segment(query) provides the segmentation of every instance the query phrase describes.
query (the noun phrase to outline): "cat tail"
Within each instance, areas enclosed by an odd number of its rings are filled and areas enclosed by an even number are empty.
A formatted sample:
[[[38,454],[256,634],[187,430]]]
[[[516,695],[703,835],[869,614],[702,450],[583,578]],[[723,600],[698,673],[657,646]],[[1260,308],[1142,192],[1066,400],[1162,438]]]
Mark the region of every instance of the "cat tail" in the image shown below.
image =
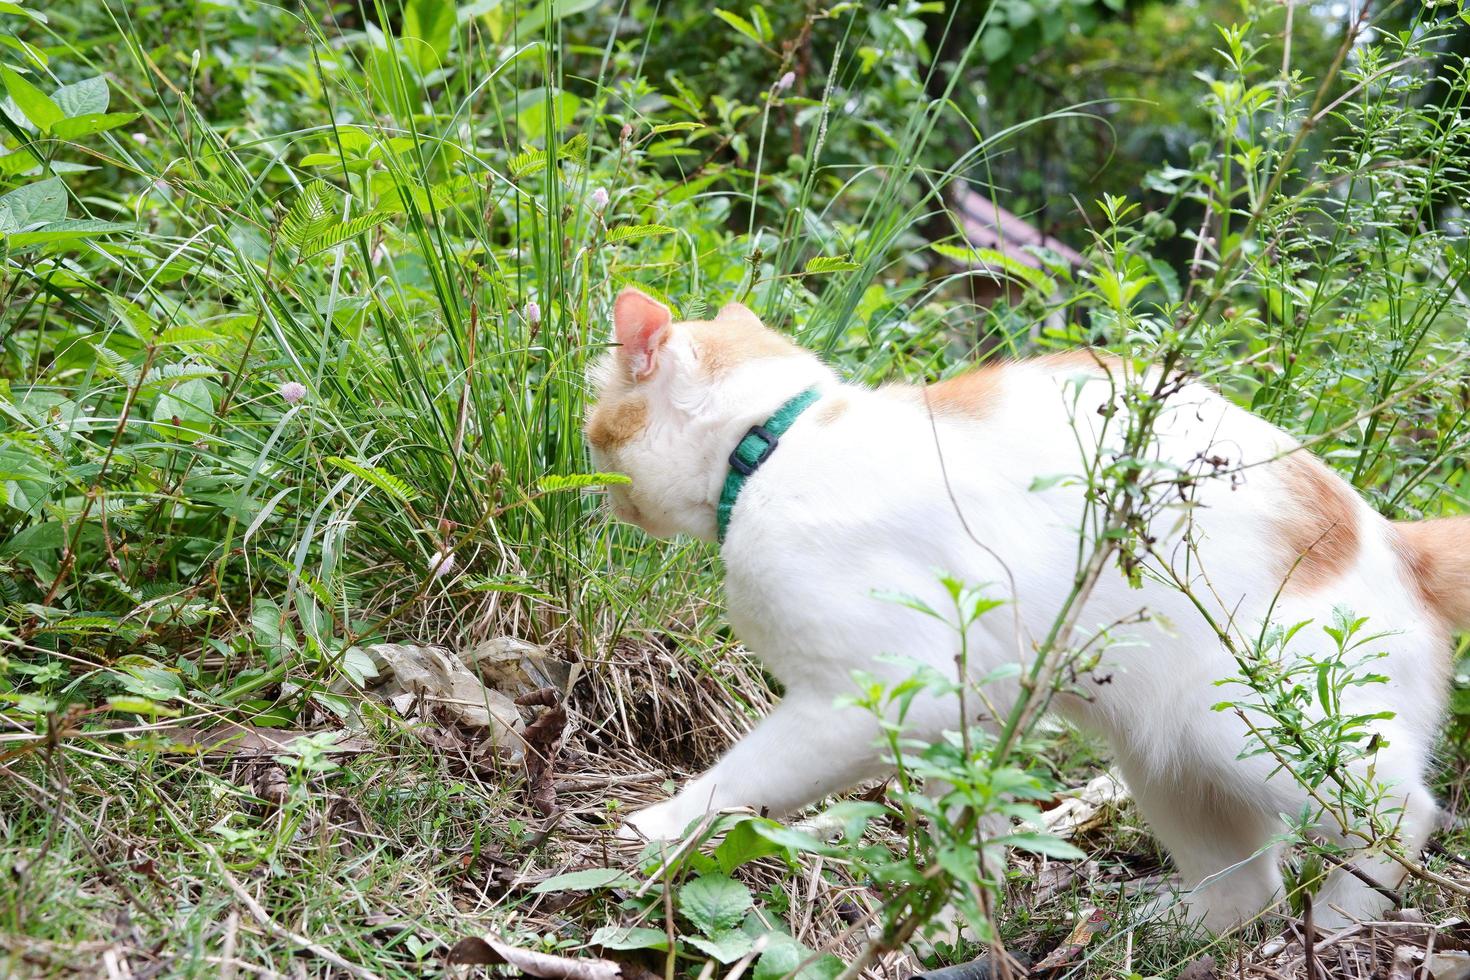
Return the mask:
[[[1411,577],[1427,604],[1452,627],[1470,631],[1470,515],[1396,523],[1401,554]]]

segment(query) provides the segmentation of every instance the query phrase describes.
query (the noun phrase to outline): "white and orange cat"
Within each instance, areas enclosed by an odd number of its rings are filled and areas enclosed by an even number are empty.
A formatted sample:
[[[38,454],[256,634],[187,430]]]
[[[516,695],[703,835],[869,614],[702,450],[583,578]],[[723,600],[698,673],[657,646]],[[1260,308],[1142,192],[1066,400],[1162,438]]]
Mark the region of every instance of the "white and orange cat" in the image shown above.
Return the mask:
[[[598,468],[626,473],[632,483],[611,489],[615,514],[657,536],[684,534],[722,543],[729,622],[786,690],[778,707],[710,769],[669,800],[632,815],[631,826],[647,838],[673,838],[708,810],[747,806],[780,816],[886,771],[874,720],[861,710],[834,706],[853,691],[853,670],[895,679],[907,673],[883,654],[919,660],[952,674],[957,643],[952,628],[874,595],[906,592],[946,609],[938,572],[990,588],[1011,606],[981,618],[970,637],[970,665],[977,675],[1029,658],[1074,586],[1085,488],[1045,478],[1078,473],[1125,428],[1117,414],[1104,430],[1105,405],[1126,414],[1104,360],[1084,354],[989,366],[929,387],[890,386],[874,390],[845,383],[817,357],[764,326],[747,307],[731,303],[709,321],[673,322],[669,309],[636,289],[624,289],[613,306],[616,344],[594,374],[598,397],[585,429]],[[1326,654],[1333,648],[1321,631],[1340,604],[1367,618],[1386,683],[1348,688],[1344,712],[1394,714],[1377,725],[1376,779],[1391,785],[1387,807],[1406,853],[1417,856],[1438,816],[1425,776],[1448,690],[1450,631],[1470,625],[1470,517],[1391,524],[1285,433],[1195,382],[1174,389],[1154,429],[1156,456],[1199,476],[1188,513],[1166,508],[1153,521],[1154,554],[1178,558],[1176,572],[1238,629],[1313,620],[1288,649]],[[1111,569],[1089,594],[1077,625],[1083,636],[1114,623],[1102,665],[1053,703],[1064,718],[1106,737],[1134,800],[1183,875],[1189,909],[1218,931],[1252,917],[1280,896],[1280,814],[1297,814],[1309,800],[1269,756],[1241,757],[1249,736],[1238,716],[1211,707],[1230,696],[1214,683],[1239,671],[1189,597],[1150,574],[1137,589]],[[1318,922],[1377,915],[1387,900],[1359,878],[1338,871],[1317,895]],[[725,529],[718,515],[734,449],[797,396],[814,393],[784,431],[757,439]],[[954,703],[916,702],[908,721],[917,734],[933,739],[957,727]],[[1403,877],[1401,866],[1379,853],[1358,857],[1358,870],[1391,888]],[[986,691],[1004,713],[1018,688],[991,684]],[[1224,460],[1234,479],[1207,475]]]

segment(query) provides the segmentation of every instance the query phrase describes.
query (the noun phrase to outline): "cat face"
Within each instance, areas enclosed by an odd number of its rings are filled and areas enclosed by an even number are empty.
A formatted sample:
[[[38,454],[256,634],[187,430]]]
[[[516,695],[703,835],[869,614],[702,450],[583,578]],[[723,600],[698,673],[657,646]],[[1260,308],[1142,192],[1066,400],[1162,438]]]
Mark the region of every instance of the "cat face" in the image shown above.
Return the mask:
[[[636,289],[627,287],[617,296],[613,310],[615,347],[593,369],[590,376],[598,397],[587,417],[585,432],[597,470],[625,473],[632,483],[609,488],[614,514],[660,538],[685,533],[710,539],[715,536],[715,507],[725,474],[725,462],[742,432],[816,378],[831,376],[815,357],[763,325],[751,310],[737,303],[727,304],[713,320],[674,322],[669,308]]]

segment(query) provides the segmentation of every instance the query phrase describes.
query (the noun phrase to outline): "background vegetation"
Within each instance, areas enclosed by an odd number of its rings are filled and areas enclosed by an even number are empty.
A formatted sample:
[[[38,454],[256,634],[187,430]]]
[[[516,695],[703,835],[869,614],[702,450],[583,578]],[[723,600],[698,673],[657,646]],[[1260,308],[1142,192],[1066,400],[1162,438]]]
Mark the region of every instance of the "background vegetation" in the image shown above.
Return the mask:
[[[945,858],[917,842],[915,794],[850,803],[848,843],[835,846],[758,821],[704,828],[724,843],[672,859],[616,850],[617,813],[710,760],[773,696],[719,617],[716,554],[703,546],[653,543],[603,518],[580,438],[587,366],[606,344],[609,297],[632,281],[692,316],[737,296],[861,380],[934,379],[982,359],[1091,344],[1204,375],[1234,398],[1303,437],[1391,517],[1465,510],[1470,401],[1466,362],[1467,29],[1454,6],[1135,0],[997,0],[989,4],[828,2],[715,9],[682,0],[305,3],[0,3],[0,644],[0,962],[17,975],[152,969],[169,976],[257,971],[432,973],[456,939],[493,929],[528,947],[625,951],[628,971],[829,975],[884,959],[936,909],[910,886]],[[977,917],[1015,948],[1046,953],[1094,906],[1108,910],[1106,938],[1062,966],[1080,974],[1174,973],[1202,951],[1243,956],[1265,932],[1217,942],[1144,916],[1134,881],[1168,869],[1125,807],[1068,845],[1012,840],[1031,855],[973,882]],[[375,641],[438,643],[459,651],[504,635],[535,643],[568,664],[553,811],[540,807],[522,769],[461,728],[411,721],[363,694]],[[1085,783],[1101,764],[1085,738],[1028,723],[1005,759],[997,808]],[[1085,255],[1077,267],[1046,248],[984,254],[968,246],[950,203],[960,186],[992,198]],[[1098,561],[1148,561],[1136,540],[1138,471],[1096,473],[1113,529]],[[225,722],[313,735],[284,751],[202,753],[188,735]],[[1438,854],[1404,899],[1432,909],[1463,906],[1454,860]],[[1440,785],[1453,809],[1466,772],[1465,677],[1460,674]]]

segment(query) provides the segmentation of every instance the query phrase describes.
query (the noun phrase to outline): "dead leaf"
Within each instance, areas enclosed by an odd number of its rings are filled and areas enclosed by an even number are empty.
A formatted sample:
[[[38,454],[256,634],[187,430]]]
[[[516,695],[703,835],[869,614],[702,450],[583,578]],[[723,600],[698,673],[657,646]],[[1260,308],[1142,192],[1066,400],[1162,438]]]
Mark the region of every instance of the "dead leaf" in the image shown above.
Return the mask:
[[[486,731],[498,757],[507,762],[519,762],[525,749],[523,738],[524,724],[512,699],[505,694],[486,686],[458,659],[448,651],[439,647],[389,643],[372,645],[363,649],[372,659],[379,676],[374,681],[374,691],[406,716],[415,712],[423,719],[434,717]]]
[[[1118,777],[1109,772],[1094,778],[1074,793],[1063,797],[1057,805],[1044,813],[1041,819],[1042,828],[1058,836],[1066,838],[1092,830],[1108,822],[1112,812],[1128,799],[1128,791]]]
[[[480,937],[469,937],[456,942],[447,955],[447,965],[479,965],[508,964],[531,976],[547,980],[621,980],[619,964],[609,960],[596,958],[575,958],[523,949],[509,944],[496,934],[488,933]]]
[[[1106,929],[1111,921],[1111,916],[1100,908],[1093,908],[1077,924],[1065,942],[1055,949],[1036,966],[1035,971],[1059,969],[1073,962],[1094,936]]]
[[[545,707],[525,729],[524,738],[526,743],[525,764],[527,775],[527,795],[533,806],[544,816],[550,816],[557,811],[554,778],[554,764],[567,719],[566,709],[559,704],[557,692],[552,688],[545,688],[515,698],[515,703],[520,706],[539,705]]]
[[[1434,980],[1470,980],[1470,953],[1462,951],[1438,951],[1428,958],[1426,965]]]
[[[1399,946],[1395,948],[1394,957],[1388,975],[1388,980],[1413,980],[1415,972],[1415,960],[1421,956],[1423,951],[1411,946]]]
[[[208,729],[178,727],[164,729],[149,735],[168,739],[171,749],[194,752],[203,755],[260,756],[274,756],[291,753],[293,744],[298,740],[320,734],[320,731],[269,729],[228,722]],[[371,751],[375,746],[366,738],[347,736],[339,738],[323,750],[331,754],[355,754]]]
[[[270,805],[278,807],[284,804],[289,796],[289,782],[283,767],[274,763],[265,763],[254,766],[251,778],[251,789],[255,796]]]
[[[550,655],[544,647],[513,637],[506,636],[491,639],[462,654],[460,660],[488,686],[515,697],[544,688],[552,688],[559,692],[567,692],[571,671],[571,664]]]
[[[1176,976],[1175,980],[1216,980],[1217,976],[1216,968],[1217,964],[1213,956],[1205,955],[1190,963]]]

